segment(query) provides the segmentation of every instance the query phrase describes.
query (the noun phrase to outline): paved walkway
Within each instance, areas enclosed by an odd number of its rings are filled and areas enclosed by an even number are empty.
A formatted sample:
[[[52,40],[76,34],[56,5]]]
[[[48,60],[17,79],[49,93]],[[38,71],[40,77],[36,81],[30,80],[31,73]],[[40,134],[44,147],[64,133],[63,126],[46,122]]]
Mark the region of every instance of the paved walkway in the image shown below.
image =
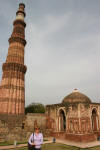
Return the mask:
[[[0,150],[5,150],[12,149],[16,148],[25,147],[28,145],[26,144],[20,144],[15,147],[14,145],[3,146],[0,146]],[[50,143],[53,142],[51,140],[50,141],[46,141],[42,144]]]
[[[70,141],[57,139],[56,142],[58,143],[62,143],[67,145],[74,146],[82,148],[87,148],[96,146],[100,146],[100,141],[96,141],[87,143],[83,143],[79,142],[78,143]]]
[[[66,144],[67,145],[74,146],[82,148],[87,148],[96,146],[100,146],[100,141],[96,141],[87,143],[79,143],[81,142],[78,143],[65,140],[57,139],[56,138],[56,142],[59,143]],[[0,146],[0,150],[4,150],[16,148],[15,147],[14,145],[10,145],[8,146]],[[45,141],[44,144],[48,143],[52,143],[52,137],[47,138],[48,140],[49,141]],[[17,147],[25,147],[28,145],[26,144],[21,144],[17,145]]]

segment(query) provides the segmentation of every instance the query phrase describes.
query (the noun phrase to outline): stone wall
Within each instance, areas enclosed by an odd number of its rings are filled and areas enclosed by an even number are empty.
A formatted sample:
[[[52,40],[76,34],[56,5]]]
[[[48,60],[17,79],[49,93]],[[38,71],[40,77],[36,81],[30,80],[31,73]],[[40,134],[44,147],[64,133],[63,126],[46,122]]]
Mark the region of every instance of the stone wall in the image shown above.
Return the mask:
[[[26,116],[25,122],[25,126],[26,126],[31,129],[35,129],[33,128],[38,125],[40,128],[45,128],[46,124],[46,115],[45,114],[33,113],[28,113]]]
[[[22,124],[25,119],[25,116],[23,115],[18,116],[16,115],[6,115],[2,114],[4,115],[0,115],[0,141],[6,141],[10,140],[12,141],[16,139],[19,140],[21,139],[21,134],[23,133],[22,128]]]
[[[65,106],[57,105],[53,106],[55,105],[46,108],[46,113],[44,114],[40,114],[30,113],[26,115],[0,115],[0,141],[5,141],[3,140],[10,141],[18,140],[19,141],[28,140],[29,137],[32,132],[34,132],[34,130],[35,126],[39,126],[44,136],[48,136],[55,132],[58,136],[58,132],[62,134],[64,133],[62,132],[66,133],[66,138],[68,138],[70,134],[70,139],[75,137],[76,134],[79,139],[79,137],[78,135],[87,135],[80,138],[82,139],[90,136],[86,136],[90,134],[92,139],[92,134],[96,134],[99,135],[100,133],[100,115],[99,117],[100,111],[100,105],[94,104],[91,103],[88,107],[81,104],[78,104],[77,108],[75,109],[72,108],[72,106],[70,106],[68,112]],[[65,115],[66,119],[66,129],[61,132],[61,118],[60,114],[62,110]],[[91,118],[92,113],[95,108],[96,114],[96,115],[94,119],[96,120],[96,125],[94,124],[98,128],[93,128],[98,130],[93,130]],[[94,135],[93,138],[94,140]]]
[[[34,132],[34,128],[37,126],[39,126],[41,131],[45,134],[46,132],[45,133],[46,125],[46,115],[45,114],[33,113],[29,113],[28,115],[27,113],[25,120],[24,125],[25,123],[24,128],[24,129],[27,133],[28,134],[32,134],[30,133]]]
[[[11,115],[0,115],[0,141],[12,141],[16,140],[19,141],[28,140],[29,137],[32,132],[34,132],[34,127],[38,125],[40,128],[40,129],[44,136],[49,136],[51,131],[49,130],[51,129],[46,129],[46,122],[47,118],[45,114],[33,114],[29,113],[29,114],[21,116]]]

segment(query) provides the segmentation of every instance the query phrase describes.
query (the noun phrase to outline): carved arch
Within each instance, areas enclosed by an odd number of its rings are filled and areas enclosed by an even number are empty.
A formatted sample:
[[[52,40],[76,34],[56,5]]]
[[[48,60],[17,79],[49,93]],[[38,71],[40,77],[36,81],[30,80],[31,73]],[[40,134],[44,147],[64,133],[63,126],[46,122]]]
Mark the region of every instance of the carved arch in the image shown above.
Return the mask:
[[[66,131],[66,112],[64,107],[60,107],[58,110],[58,115],[59,127],[59,131]]]
[[[94,107],[92,110],[91,115],[92,125],[92,129],[93,131],[97,131],[98,127],[98,116],[97,109]]]

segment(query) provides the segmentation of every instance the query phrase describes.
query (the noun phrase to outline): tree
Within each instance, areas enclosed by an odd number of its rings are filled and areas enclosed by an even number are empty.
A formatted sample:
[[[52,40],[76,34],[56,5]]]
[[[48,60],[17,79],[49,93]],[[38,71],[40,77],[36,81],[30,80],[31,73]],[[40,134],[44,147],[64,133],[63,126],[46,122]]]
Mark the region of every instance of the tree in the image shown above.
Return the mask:
[[[25,107],[25,114],[30,113],[45,113],[45,106],[43,104],[39,103],[33,103],[29,104],[29,105]]]

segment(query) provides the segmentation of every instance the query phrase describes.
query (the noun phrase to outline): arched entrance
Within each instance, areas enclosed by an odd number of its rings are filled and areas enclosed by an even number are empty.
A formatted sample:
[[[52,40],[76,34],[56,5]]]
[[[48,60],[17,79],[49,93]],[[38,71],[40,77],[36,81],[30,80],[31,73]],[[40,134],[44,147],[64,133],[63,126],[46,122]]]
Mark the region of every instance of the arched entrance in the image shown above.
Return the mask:
[[[97,112],[95,108],[92,110],[92,129],[93,131],[97,131]]]
[[[66,118],[64,110],[61,109],[59,112],[59,126],[60,124],[59,128],[60,126],[60,131],[66,131]]]

